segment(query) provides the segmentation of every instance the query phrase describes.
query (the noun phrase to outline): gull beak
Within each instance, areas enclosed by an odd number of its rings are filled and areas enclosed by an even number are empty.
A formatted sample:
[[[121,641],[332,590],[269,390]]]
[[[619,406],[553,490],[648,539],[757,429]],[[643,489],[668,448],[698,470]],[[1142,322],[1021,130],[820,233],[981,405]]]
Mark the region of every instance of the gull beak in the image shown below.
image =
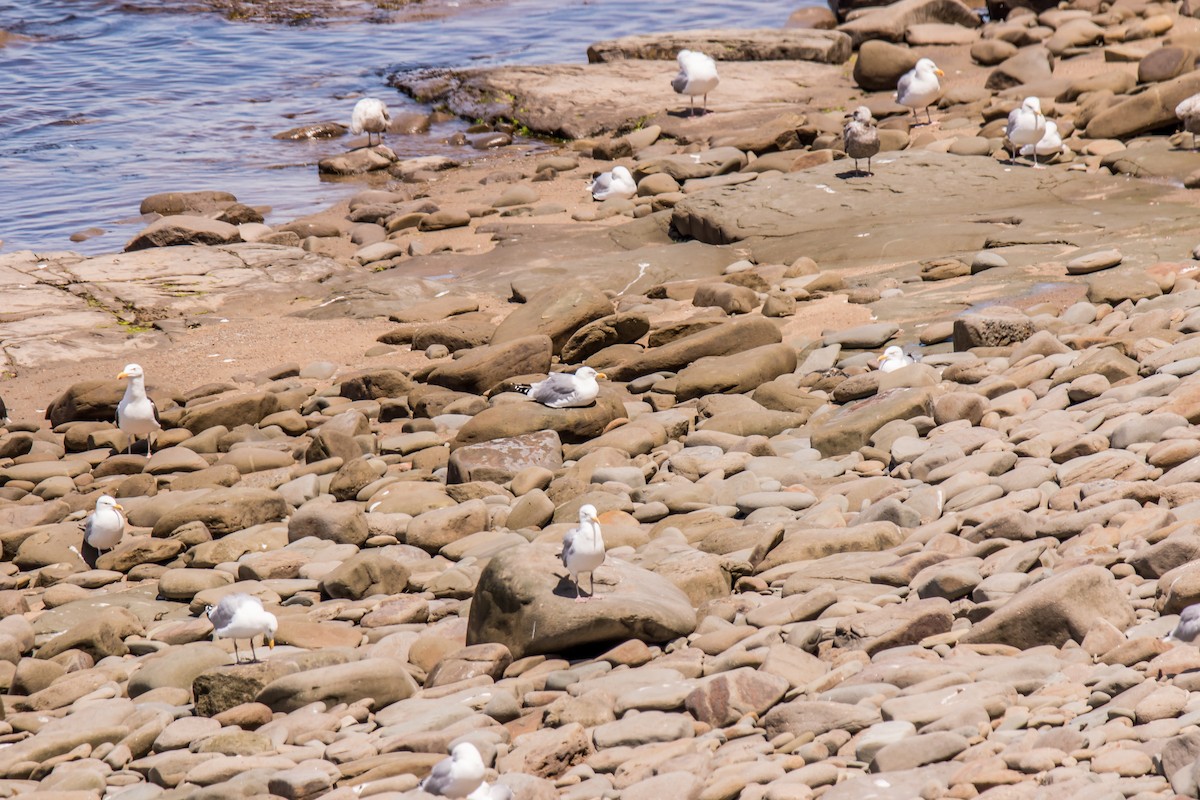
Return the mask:
[[[273,649],[275,646],[275,641],[274,637],[271,637],[267,639],[269,649]]]
[[[944,77],[945,73],[942,69],[938,68],[939,69],[935,69],[935,74],[940,77]]]
[[[597,373],[595,377],[598,379],[607,379],[608,376],[604,373],[601,372]]]
[[[882,363],[885,358],[883,355],[879,355],[874,359],[875,363]]]
[[[119,511],[124,511],[123,506],[119,504],[114,504],[114,508]]]
[[[120,379],[128,378],[129,377],[127,373],[126,372],[122,372],[118,374],[117,378]]]

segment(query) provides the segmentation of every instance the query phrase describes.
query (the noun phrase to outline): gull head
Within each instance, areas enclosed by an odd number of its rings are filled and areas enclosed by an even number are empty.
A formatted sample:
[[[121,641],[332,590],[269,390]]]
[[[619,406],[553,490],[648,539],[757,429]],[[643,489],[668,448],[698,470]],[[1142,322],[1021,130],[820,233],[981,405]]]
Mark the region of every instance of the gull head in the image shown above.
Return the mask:
[[[903,350],[898,346],[893,345],[886,348],[882,354],[876,360],[880,363],[887,361],[897,360],[903,358]]]
[[[872,114],[869,108],[865,106],[860,106],[853,111],[851,115],[854,121],[865,124],[872,122]]]
[[[914,68],[917,72],[924,73],[932,73],[940,77],[944,76],[944,72],[938,67],[932,59],[926,58],[921,58],[916,64]]]
[[[589,522],[598,522],[598,512],[594,505],[586,504],[580,507],[579,514],[580,523],[585,524]]]
[[[451,749],[450,755],[452,760],[457,763],[473,761],[482,762],[481,755],[475,746],[468,742],[464,742],[456,745]]]
[[[268,613],[268,617],[265,634],[264,635],[269,648],[273,650],[275,646],[275,637],[278,627],[278,619],[273,615]]]
[[[623,166],[615,166],[611,172],[613,177],[621,179],[623,181],[634,182],[631,174],[627,168]]]
[[[594,380],[598,378],[601,379],[605,379],[608,377],[603,373],[597,372],[594,368],[587,366],[582,366],[574,374],[577,376],[586,380],[589,379]]]
[[[119,379],[126,378],[139,378],[144,377],[144,372],[142,367],[139,364],[131,363],[126,365],[121,373],[117,376]]]
[[[108,495],[101,495],[96,502],[96,511],[99,511],[103,509],[114,509],[120,511],[124,510],[122,506],[116,502],[114,498]]]
[[[1034,96],[1025,99],[1022,104],[1023,108],[1036,114],[1041,114],[1040,101],[1038,97]]]

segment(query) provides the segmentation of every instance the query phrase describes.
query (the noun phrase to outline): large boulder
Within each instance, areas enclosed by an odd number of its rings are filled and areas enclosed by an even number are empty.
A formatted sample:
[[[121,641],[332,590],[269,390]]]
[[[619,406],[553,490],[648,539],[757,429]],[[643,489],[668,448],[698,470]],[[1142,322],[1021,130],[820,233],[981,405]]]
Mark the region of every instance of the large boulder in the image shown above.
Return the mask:
[[[160,218],[136,235],[125,247],[126,252],[156,247],[183,245],[215,245],[228,244],[242,241],[238,227],[232,224],[205,217],[180,214]]]
[[[1038,46],[1024,47],[1015,54],[998,65],[989,76],[984,87],[994,91],[999,91],[1021,85],[1046,80],[1052,77],[1053,69],[1053,57],[1046,48]]]
[[[1024,649],[1047,645],[1058,647],[1070,639],[1080,643],[1090,630],[1107,622],[1122,631],[1135,622],[1136,618],[1128,599],[1118,586],[1111,572],[1099,566],[1079,566],[1039,582],[1019,592],[985,619],[975,624],[959,641],[967,643],[990,643],[1005,644]]]
[[[559,653],[575,648],[633,639],[656,643],[688,635],[696,628],[695,610],[681,590],[659,575],[611,557],[596,571],[596,599],[583,603],[575,603],[575,589],[553,548],[537,545],[511,547],[492,558],[480,576],[472,602],[467,635],[468,645],[494,641],[506,645],[515,659],[537,654]]]
[[[866,445],[873,434],[890,421],[921,416],[933,416],[933,392],[926,388],[898,388],[882,392],[874,396],[845,406],[828,417],[822,417],[814,427],[812,434],[812,445],[826,457],[850,452]]]
[[[889,91],[894,90],[900,77],[914,67],[920,56],[916,50],[879,40],[872,40],[862,44],[853,69],[853,79],[860,88],[869,91]]]
[[[241,424],[256,425],[264,418],[281,410],[279,398],[276,393],[261,391],[229,396],[221,396],[215,399],[186,407],[180,424],[194,434],[198,434],[206,429],[220,425],[231,430]]]
[[[586,407],[553,409],[532,401],[505,403],[484,409],[460,428],[452,445],[455,451],[461,447],[538,432],[555,431],[563,442],[576,443],[598,437],[614,420],[626,416],[626,410],[618,394],[603,387],[594,404]]]
[[[270,682],[260,691],[255,699],[275,711],[291,712],[315,702],[323,702],[328,706],[370,699],[372,708],[377,709],[412,696],[419,688],[402,663],[390,658],[369,658],[359,661],[312,669],[278,678]]]
[[[45,412],[45,417],[53,427],[66,422],[89,420],[115,422],[117,406],[123,396],[126,386],[123,380],[88,380],[73,384],[50,403]],[[173,397],[167,394],[149,387],[148,394],[162,410]]]
[[[428,383],[459,391],[482,394],[506,380],[515,376],[549,372],[555,346],[551,338],[543,333],[519,338],[505,340],[501,343],[473,349],[462,357],[434,368],[427,378]]]
[[[506,483],[522,470],[532,466],[542,467],[556,472],[563,464],[561,440],[555,430],[544,430],[518,436],[496,439],[481,444],[458,447],[449,458],[447,484],[456,484],[477,481],[491,481],[497,483]]]
[[[632,343],[637,341],[648,333],[650,326],[648,318],[644,314],[632,312],[618,312],[593,321],[578,329],[570,338],[563,347],[560,354],[563,361],[567,363],[580,362],[603,349],[612,345]]]
[[[825,529],[814,529],[800,528],[786,531],[778,541],[768,541],[752,554],[751,559],[760,573],[778,566],[823,558],[838,553],[881,551],[895,547],[903,542],[905,535],[895,523],[884,521],[875,521],[847,528]]]
[[[634,59],[674,61],[681,48],[705,53],[719,61],[813,61],[832,64],[842,64],[852,55],[850,38],[841,32],[822,30],[740,29],[736,30],[689,30],[676,33],[636,35],[594,43],[587,48],[589,63],[599,63]]]
[[[677,377],[676,399],[682,401],[717,393],[741,393],[751,391],[760,385],[795,370],[797,362],[796,351],[789,345],[780,343],[761,346],[735,355],[704,357],[682,370]]]
[[[981,20],[967,5],[959,0],[902,0],[868,12],[851,21],[839,26],[839,30],[849,35],[854,46],[858,47],[868,40],[881,39],[892,42],[903,42],[909,27],[916,24],[935,23],[955,24],[970,28],[981,26]]]
[[[1176,126],[1178,122],[1175,112],[1176,106],[1184,99],[1200,92],[1200,72],[1193,71],[1167,81],[1151,85],[1142,92],[1114,105],[1098,114],[1089,121],[1086,128],[1086,137],[1093,139],[1124,138],[1166,127]]]
[[[163,513],[154,524],[153,532],[156,537],[166,537],[183,524],[196,521],[202,522],[212,536],[216,538],[260,524],[280,520],[288,513],[287,503],[279,493],[270,489],[250,487],[232,487],[217,489]]]
[[[720,356],[743,352],[757,347],[782,342],[782,336],[776,324],[761,316],[753,315],[709,328],[648,350],[641,354],[619,364],[605,367],[605,372],[611,379],[621,381],[658,371],[677,371],[706,356]]]
[[[613,308],[612,301],[597,289],[583,285],[569,285],[548,288],[530,297],[527,302],[512,312],[498,325],[490,341],[494,345],[538,335],[548,335],[552,341],[554,354],[558,354],[574,333],[587,324],[612,314]]]

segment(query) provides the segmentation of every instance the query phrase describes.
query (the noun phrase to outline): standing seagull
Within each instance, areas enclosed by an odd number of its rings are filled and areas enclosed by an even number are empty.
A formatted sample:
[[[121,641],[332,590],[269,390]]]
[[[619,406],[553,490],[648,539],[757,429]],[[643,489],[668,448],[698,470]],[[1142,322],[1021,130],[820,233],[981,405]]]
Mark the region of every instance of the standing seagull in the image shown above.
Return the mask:
[[[1183,123],[1184,129],[1192,134],[1192,149],[1196,150],[1196,135],[1200,130],[1200,94],[1195,94],[1183,100],[1176,106],[1175,114]]]
[[[1200,635],[1200,604],[1194,604],[1187,607],[1181,612],[1179,621],[1175,628],[1163,639],[1168,642],[1194,643]]]
[[[871,158],[879,152],[880,144],[876,125],[869,109],[864,106],[859,106],[852,114],[850,120],[846,122],[843,131],[843,141],[846,154],[855,161],[855,172],[861,174],[857,164],[859,160],[865,158],[868,162],[867,175],[871,175]]]
[[[94,512],[87,520],[84,527],[84,540],[98,551],[107,551],[116,547],[121,541],[126,523],[122,506],[112,497],[106,494],[97,499]]]
[[[567,531],[563,538],[562,561],[576,587],[576,602],[583,602],[595,596],[594,583],[594,570],[604,563],[606,552],[596,508],[590,504],[585,504],[579,509],[579,525]],[[579,576],[585,572],[590,573],[590,591],[588,597],[581,596]]]
[[[376,98],[363,98],[357,102],[352,112],[351,131],[354,135],[360,135],[365,131],[368,135],[368,147],[372,146],[372,133],[378,133],[382,144],[382,135],[386,131],[391,120],[387,106],[383,101]]]
[[[481,755],[475,746],[464,741],[454,746],[449,757],[438,762],[429,774],[419,783],[419,788],[430,794],[451,798],[465,798],[480,787],[483,782],[485,767]]]
[[[151,447],[151,436],[154,431],[161,430],[158,411],[154,403],[146,394],[144,371],[140,365],[133,363],[125,365],[124,370],[116,377],[129,380],[124,395],[117,408],[117,423],[119,429],[131,436],[129,447],[130,453],[137,436],[144,434],[147,438],[147,454]]]
[[[929,107],[940,99],[943,93],[939,78],[945,75],[930,58],[921,58],[912,69],[899,78],[895,99],[899,104],[913,109],[914,121],[918,119],[917,109],[924,108],[927,114],[927,125],[932,123]]]
[[[593,178],[592,182],[589,186],[589,191],[595,200],[602,201],[612,197],[627,199],[634,197],[637,192],[637,185],[628,169],[623,166],[616,166],[609,172],[601,173]]]
[[[275,636],[278,626],[277,618],[265,610],[260,598],[244,593],[235,593],[224,596],[216,607],[210,606],[206,607],[205,612],[214,628],[214,637],[233,639],[236,661],[240,664],[240,656],[237,646],[237,639],[249,639],[253,663],[258,661],[254,646],[254,637],[261,634],[271,650],[275,644]]]
[[[1010,112],[1006,129],[1006,138],[1013,146],[1013,157],[1009,160],[1012,164],[1016,154],[1024,145],[1037,145],[1045,133],[1047,125],[1045,117],[1041,114],[1040,103],[1038,97],[1029,97],[1024,100],[1021,106]],[[1038,168],[1036,147],[1033,153],[1034,167]]]
[[[1026,156],[1032,155],[1053,156],[1063,152],[1063,143],[1056,122],[1052,120],[1046,120],[1045,133],[1036,145],[1025,145],[1021,147],[1020,154]]]
[[[678,53],[677,60],[680,70],[672,81],[672,87],[676,93],[689,95],[690,115],[695,116],[694,97],[697,93],[703,95],[704,103],[703,114],[707,114],[707,94],[717,87],[719,80],[714,60],[706,54],[685,49]]]
[[[603,373],[599,373],[591,367],[585,366],[579,368],[574,374],[562,372],[550,373],[546,379],[530,385],[516,384],[514,388],[525,393],[532,399],[551,408],[581,407],[591,405],[599,393],[599,387],[596,380],[608,377]]]

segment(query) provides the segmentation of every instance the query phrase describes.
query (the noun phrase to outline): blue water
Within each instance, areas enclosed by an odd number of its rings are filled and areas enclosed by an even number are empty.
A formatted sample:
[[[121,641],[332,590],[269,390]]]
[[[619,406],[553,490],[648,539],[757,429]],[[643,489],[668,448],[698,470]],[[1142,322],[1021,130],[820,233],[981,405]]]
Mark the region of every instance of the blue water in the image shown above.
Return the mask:
[[[447,18],[399,23],[360,21],[295,26],[227,20],[217,14],[129,13],[97,0],[0,0],[0,29],[31,38],[0,48],[0,252],[22,249],[109,252],[119,249],[144,223],[137,218],[140,199],[155,192],[212,189],[232,192],[245,204],[272,208],[267,222],[280,222],[327,206],[361,188],[352,183],[320,181],[315,163],[327,154],[345,151],[347,139],[316,142],[275,141],[271,135],[302,124],[330,120],[347,122],[357,96],[382,96],[394,110],[419,109],[384,83],[387,74],[408,69],[517,63],[584,62],[590,42],[629,34],[706,27],[780,27],[794,5],[776,0],[737,2],[691,0],[686,24],[677,18],[677,5],[653,0],[503,0]],[[451,152],[440,141],[461,125],[449,122],[423,136],[389,136],[387,143],[403,156]],[[78,243],[68,237],[93,226],[106,233]]]

